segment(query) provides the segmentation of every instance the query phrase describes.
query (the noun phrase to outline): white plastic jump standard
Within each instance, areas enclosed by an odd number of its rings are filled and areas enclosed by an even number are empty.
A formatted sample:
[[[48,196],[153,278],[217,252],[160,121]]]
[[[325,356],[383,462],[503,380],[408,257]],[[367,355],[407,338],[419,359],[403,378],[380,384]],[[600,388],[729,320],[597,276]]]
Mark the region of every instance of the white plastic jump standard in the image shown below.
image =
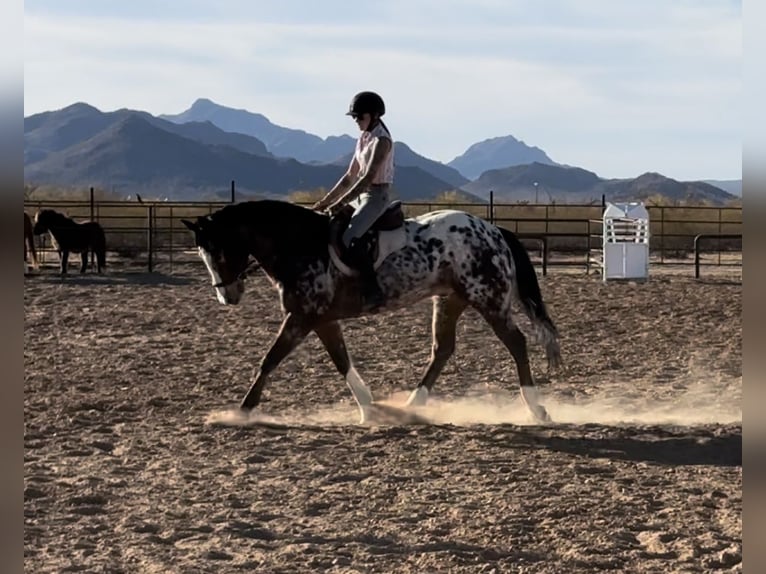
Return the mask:
[[[603,281],[614,279],[648,279],[649,265],[649,213],[641,202],[630,203],[607,203],[603,216]]]

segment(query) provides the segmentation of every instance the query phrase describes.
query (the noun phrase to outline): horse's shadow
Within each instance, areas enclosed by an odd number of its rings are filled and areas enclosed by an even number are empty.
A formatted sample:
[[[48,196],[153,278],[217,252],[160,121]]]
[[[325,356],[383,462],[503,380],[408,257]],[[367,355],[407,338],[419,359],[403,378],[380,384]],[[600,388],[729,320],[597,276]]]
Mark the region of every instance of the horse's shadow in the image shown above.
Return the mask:
[[[190,285],[199,281],[196,279],[173,275],[168,275],[154,272],[150,273],[122,272],[112,272],[104,275],[82,274],[68,274],[63,276],[59,274],[33,273],[25,274],[25,277],[34,277],[38,282],[78,285],[111,285],[130,285],[128,284],[155,286],[180,285]]]
[[[696,280],[700,284],[709,285],[732,286],[742,286],[742,279],[732,278],[701,278]]]
[[[590,458],[652,463],[671,466],[708,466],[731,467],[742,465],[742,441],[741,428],[717,435],[710,431],[691,428],[670,432],[666,428],[636,429],[617,427],[601,427],[604,431],[601,436],[592,436],[593,433],[576,432],[575,427],[565,427],[567,432],[557,432],[556,428],[544,433],[515,428],[511,432],[514,437],[508,437],[506,432],[494,434],[489,440],[506,444],[511,440],[517,448],[534,448],[565,453]]]

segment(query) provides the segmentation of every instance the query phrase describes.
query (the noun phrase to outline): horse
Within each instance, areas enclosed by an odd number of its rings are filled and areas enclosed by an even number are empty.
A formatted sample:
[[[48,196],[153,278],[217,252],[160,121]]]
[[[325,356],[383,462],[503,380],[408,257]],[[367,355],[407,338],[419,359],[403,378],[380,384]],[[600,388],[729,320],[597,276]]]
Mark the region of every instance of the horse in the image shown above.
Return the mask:
[[[26,265],[28,261],[28,253],[31,254],[32,267],[36,269],[40,266],[39,265],[34,239],[33,224],[31,219],[25,210],[24,215],[24,261]]]
[[[347,350],[340,321],[366,315],[395,311],[431,296],[432,300],[432,355],[421,379],[406,401],[405,409],[425,406],[439,374],[455,349],[457,319],[470,306],[479,312],[515,359],[522,399],[535,420],[542,423],[552,421],[544,406],[539,403],[538,389],[531,374],[526,337],[512,316],[512,303],[517,302],[531,323],[534,337],[544,346],[549,370],[561,365],[559,333],[544,304],[534,266],[519,239],[512,232],[463,211],[439,209],[411,219],[405,218],[399,201],[393,202],[365,236],[375,257],[375,270],[386,303],[373,308],[360,297],[358,272],[344,262],[341,235],[354,209],[348,206],[333,216],[282,200],[257,200],[228,205],[208,215],[181,221],[194,235],[195,245],[210,277],[216,297],[222,305],[240,304],[248,275],[256,270],[264,271],[278,291],[283,319],[276,338],[253,373],[252,384],[239,405],[239,412],[248,416],[258,404],[270,373],[312,332],[318,336],[338,372],[344,377],[359,408],[363,424],[375,410],[372,393],[357,372]]]
[[[88,253],[92,251],[96,256],[98,273],[102,273],[106,265],[106,243],[104,230],[99,223],[92,221],[79,223],[61,213],[51,209],[43,209],[36,212],[33,232],[37,235],[49,233],[54,247],[59,252],[60,262],[60,273],[64,276],[67,272],[69,252],[81,253],[81,263],[80,272],[85,273],[87,266]]]

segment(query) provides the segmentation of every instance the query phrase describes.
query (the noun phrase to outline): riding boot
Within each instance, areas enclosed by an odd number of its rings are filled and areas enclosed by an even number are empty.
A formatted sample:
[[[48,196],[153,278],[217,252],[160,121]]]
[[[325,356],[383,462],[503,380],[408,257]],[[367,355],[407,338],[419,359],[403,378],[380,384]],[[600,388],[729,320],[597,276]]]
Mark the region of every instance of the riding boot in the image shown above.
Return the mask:
[[[375,309],[385,304],[385,296],[379,285],[374,267],[374,262],[366,244],[361,241],[353,241],[349,248],[349,254],[353,260],[353,264],[359,273],[360,287],[360,291],[364,304],[369,306]]]

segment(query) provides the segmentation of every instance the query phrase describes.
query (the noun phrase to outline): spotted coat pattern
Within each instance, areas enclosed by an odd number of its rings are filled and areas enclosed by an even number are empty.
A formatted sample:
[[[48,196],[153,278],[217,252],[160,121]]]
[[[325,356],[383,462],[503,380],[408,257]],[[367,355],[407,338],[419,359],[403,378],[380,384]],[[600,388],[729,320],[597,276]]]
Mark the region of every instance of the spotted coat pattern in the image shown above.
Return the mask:
[[[381,310],[389,310],[404,307],[431,295],[444,295],[455,291],[471,305],[498,314],[509,314],[515,275],[514,262],[509,248],[498,228],[473,215],[460,211],[440,210],[406,221],[406,246],[389,255],[377,271],[378,280],[388,302]],[[283,310],[322,315],[332,310],[337,294],[353,280],[343,275],[327,258],[307,265],[290,291],[282,290]]]

